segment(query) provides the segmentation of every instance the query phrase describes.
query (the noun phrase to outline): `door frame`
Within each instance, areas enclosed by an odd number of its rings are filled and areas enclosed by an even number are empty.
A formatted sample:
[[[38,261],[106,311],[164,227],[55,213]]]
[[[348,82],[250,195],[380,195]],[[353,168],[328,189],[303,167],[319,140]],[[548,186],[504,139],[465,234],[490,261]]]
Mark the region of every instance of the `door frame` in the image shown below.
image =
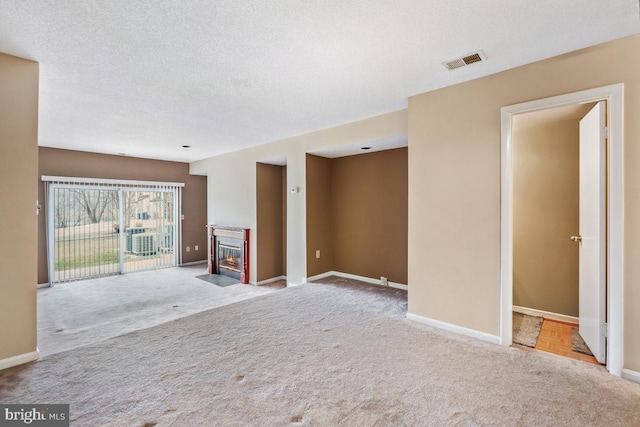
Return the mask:
[[[506,106],[501,108],[501,284],[500,307],[500,345],[510,346],[512,342],[513,276],[513,152],[512,119],[515,115],[571,104],[607,100],[608,120],[608,143],[607,246],[607,311],[608,315],[607,360],[606,367],[611,374],[621,377],[623,364],[623,349],[624,303],[623,295],[624,281],[623,268],[624,242],[623,235],[624,221],[623,130],[623,101],[624,86],[622,82],[612,85]]]

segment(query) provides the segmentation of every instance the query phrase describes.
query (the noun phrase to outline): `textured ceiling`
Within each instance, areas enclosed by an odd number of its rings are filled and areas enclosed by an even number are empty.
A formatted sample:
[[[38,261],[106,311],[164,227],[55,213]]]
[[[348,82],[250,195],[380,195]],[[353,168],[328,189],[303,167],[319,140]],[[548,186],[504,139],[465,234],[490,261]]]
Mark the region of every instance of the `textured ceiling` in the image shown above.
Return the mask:
[[[0,0],[0,51],[40,62],[40,145],[45,146],[181,161],[191,161],[404,108],[410,96],[581,48],[640,32],[638,0],[324,0],[320,1],[172,0]],[[440,62],[483,48],[489,57],[486,62],[447,72]]]

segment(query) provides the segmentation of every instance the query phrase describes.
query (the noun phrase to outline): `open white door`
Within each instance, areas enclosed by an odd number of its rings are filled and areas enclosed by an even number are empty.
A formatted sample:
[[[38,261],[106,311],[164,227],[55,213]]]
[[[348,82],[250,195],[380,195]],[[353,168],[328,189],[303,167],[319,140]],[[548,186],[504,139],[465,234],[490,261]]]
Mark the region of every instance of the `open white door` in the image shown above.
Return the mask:
[[[580,235],[571,237],[580,245],[579,260],[579,330],[580,334],[598,361],[603,364],[606,362],[606,136],[606,101],[600,101],[580,122],[580,150],[579,221]]]

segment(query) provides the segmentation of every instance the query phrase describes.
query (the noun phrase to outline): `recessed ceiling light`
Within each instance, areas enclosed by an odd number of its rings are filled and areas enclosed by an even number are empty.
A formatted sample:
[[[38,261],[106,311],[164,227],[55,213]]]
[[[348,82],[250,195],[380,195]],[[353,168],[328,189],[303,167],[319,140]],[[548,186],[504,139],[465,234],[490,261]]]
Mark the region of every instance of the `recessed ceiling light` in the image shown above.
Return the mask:
[[[192,146],[188,145],[182,145],[182,148],[189,148]]]
[[[372,148],[368,146],[367,146],[365,147],[361,147],[361,150],[368,150]]]

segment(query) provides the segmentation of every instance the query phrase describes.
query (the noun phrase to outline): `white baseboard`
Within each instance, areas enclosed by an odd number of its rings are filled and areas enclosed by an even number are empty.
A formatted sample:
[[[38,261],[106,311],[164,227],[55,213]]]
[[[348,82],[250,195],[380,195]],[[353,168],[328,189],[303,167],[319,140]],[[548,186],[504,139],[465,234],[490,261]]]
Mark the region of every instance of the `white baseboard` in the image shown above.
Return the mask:
[[[640,383],[640,372],[638,372],[631,370],[627,369],[623,369],[622,372],[622,378],[638,383]]]
[[[568,323],[579,324],[579,318],[571,316],[555,313],[524,307],[513,305],[513,311],[527,315],[536,316],[546,318],[552,320]]]
[[[406,314],[407,319],[421,323],[436,328],[445,330],[474,338],[491,343],[496,344],[500,344],[500,337],[498,336],[460,326],[445,322],[410,313]]]
[[[16,366],[33,361],[37,360],[39,357],[39,353],[36,348],[36,351],[15,356],[7,358],[0,360],[0,370],[6,369],[11,367]]]
[[[185,263],[180,264],[181,268],[183,266],[188,266],[201,264],[205,264],[208,262],[205,258],[205,260],[196,261]]]
[[[283,276],[272,277],[274,278],[267,279],[257,282],[250,282],[258,286],[263,285],[281,280],[286,280],[287,278],[286,276],[282,275]]]
[[[322,273],[320,274],[305,278],[303,278],[302,282],[305,283],[312,281],[323,279],[330,276],[334,275],[338,275],[334,271],[330,271],[328,272]]]
[[[37,284],[37,289],[40,289],[52,286],[48,282],[46,283]]]
[[[362,276],[334,271],[331,271],[303,279],[304,282],[309,281],[319,280],[331,276],[336,276],[345,278],[350,279],[357,280],[372,284],[383,286],[380,280],[363,276]],[[388,281],[388,287],[400,289],[404,290],[408,290],[408,286],[404,284]]]

